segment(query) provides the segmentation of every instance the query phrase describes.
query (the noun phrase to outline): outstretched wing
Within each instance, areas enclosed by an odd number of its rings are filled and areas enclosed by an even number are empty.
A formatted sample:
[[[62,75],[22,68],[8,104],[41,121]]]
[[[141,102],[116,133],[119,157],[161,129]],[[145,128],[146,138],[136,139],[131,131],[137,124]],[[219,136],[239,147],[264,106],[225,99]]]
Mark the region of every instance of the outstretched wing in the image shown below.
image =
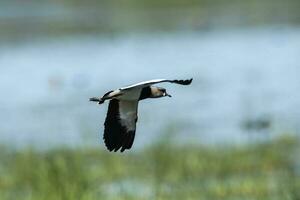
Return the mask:
[[[176,80],[160,79],[153,79],[155,80],[151,80],[142,82],[125,87],[120,88],[121,91],[127,90],[138,87],[142,87],[141,88],[149,86],[155,84],[165,82],[174,83],[184,85],[189,85],[192,81],[194,79],[180,80]]]
[[[137,116],[138,101],[121,101],[116,99],[112,99],[109,104],[108,110],[106,118],[104,125],[105,126],[103,139],[106,146],[109,151],[118,151],[121,147],[121,153],[126,149],[130,149],[132,146],[134,140],[136,128]]]

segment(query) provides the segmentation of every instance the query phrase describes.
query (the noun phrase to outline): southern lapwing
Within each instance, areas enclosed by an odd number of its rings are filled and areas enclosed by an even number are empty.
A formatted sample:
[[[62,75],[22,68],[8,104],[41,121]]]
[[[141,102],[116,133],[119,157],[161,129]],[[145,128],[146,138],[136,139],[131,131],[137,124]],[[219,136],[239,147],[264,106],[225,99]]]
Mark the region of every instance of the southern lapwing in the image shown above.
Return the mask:
[[[138,101],[149,98],[171,97],[164,88],[152,86],[154,84],[166,82],[179,84],[184,85],[188,85],[192,83],[192,79],[186,80],[177,80],[157,79],[154,80],[146,81],[125,87],[120,88],[116,90],[110,91],[105,94],[100,98],[96,97],[90,98],[90,101],[98,102],[98,104],[103,104],[106,100],[110,100],[107,114],[106,119],[104,125],[104,134],[103,138],[106,146],[109,151],[117,151],[120,149],[121,153],[126,149],[130,149],[132,146],[134,140],[136,128],[136,123],[138,118],[137,114],[138,106]]]

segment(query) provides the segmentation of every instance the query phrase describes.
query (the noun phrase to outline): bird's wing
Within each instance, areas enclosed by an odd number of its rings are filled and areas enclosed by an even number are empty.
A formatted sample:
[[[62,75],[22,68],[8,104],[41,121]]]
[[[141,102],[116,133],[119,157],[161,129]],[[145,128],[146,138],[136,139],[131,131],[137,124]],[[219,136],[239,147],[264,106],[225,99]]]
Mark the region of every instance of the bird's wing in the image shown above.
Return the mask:
[[[127,101],[112,99],[110,101],[106,118],[104,125],[105,126],[104,130],[104,134],[103,138],[106,146],[109,151],[118,151],[121,147],[121,153],[126,149],[130,149],[133,143],[135,135],[137,116],[138,101]]]
[[[141,88],[149,86],[155,84],[165,82],[174,83],[184,85],[189,85],[192,81],[194,79],[180,80],[176,80],[160,79],[153,79],[155,80],[151,80],[142,82],[125,87],[120,88],[121,91],[127,90],[138,87],[142,87]]]

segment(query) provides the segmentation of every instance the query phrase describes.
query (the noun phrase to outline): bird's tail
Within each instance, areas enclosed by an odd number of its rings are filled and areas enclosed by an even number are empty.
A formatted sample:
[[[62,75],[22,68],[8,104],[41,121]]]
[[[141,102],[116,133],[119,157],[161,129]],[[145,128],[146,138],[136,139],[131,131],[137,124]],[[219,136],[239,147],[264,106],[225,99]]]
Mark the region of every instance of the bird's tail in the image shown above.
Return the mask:
[[[100,104],[104,103],[104,100],[100,98],[96,97],[92,97],[88,100],[95,102],[99,102],[97,103]]]

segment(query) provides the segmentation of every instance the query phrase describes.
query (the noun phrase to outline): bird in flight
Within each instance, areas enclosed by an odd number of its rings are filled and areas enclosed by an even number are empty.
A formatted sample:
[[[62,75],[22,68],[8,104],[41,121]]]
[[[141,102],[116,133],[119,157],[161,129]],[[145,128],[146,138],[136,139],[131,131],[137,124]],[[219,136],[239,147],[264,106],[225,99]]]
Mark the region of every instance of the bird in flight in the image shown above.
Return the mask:
[[[108,100],[109,100],[109,104],[107,114],[104,125],[104,133],[103,137],[105,145],[109,151],[117,151],[120,149],[121,153],[126,149],[131,149],[134,140],[136,129],[136,123],[138,119],[137,113],[138,107],[138,102],[145,99],[149,98],[172,97],[166,91],[166,89],[164,88],[153,86],[154,84],[166,82],[178,84],[183,85],[190,85],[193,79],[183,80],[154,79],[156,80],[151,80],[142,82],[125,87],[124,87],[108,92],[101,97],[93,97],[88,100],[101,104]]]

